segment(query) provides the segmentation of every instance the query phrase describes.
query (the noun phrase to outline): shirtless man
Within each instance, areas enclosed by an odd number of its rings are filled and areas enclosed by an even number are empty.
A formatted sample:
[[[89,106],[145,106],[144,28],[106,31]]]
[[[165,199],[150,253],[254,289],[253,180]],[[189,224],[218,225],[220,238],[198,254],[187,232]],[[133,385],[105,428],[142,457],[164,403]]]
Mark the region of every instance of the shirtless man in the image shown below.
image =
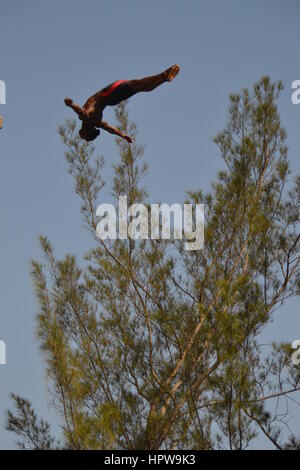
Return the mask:
[[[82,126],[79,132],[80,137],[84,139],[88,142],[93,141],[100,133],[99,128],[103,129],[112,134],[118,135],[132,144],[132,139],[113,126],[102,120],[103,111],[106,106],[114,106],[134,95],[139,92],[146,92],[151,91],[165,82],[171,82],[180,71],[180,67],[176,64],[166,70],[160,74],[139,79],[129,80],[119,80],[114,82],[91,96],[82,107],[75,103],[70,97],[65,98],[65,104],[73,109],[82,122]]]

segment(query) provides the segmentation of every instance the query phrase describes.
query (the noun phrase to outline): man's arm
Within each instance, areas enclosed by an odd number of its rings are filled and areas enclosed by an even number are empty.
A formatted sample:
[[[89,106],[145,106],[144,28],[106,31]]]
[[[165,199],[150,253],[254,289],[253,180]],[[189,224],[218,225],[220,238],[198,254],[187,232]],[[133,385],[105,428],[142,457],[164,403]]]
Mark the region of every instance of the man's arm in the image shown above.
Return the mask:
[[[65,105],[73,109],[76,114],[82,119],[85,113],[83,109],[78,104],[74,103],[72,99],[68,97],[64,99]]]
[[[106,122],[105,121],[101,121],[101,123],[99,127],[103,129],[112,134],[118,135],[119,136],[124,139],[128,142],[131,143],[133,142],[131,138],[127,135],[123,133],[118,129],[110,125]]]

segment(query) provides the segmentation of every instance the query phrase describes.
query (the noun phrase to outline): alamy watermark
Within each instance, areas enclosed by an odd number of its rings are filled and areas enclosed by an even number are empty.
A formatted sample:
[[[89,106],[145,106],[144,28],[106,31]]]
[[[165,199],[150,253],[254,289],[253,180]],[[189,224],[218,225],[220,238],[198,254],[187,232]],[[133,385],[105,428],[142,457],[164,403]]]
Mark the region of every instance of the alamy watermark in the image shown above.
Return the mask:
[[[6,104],[6,85],[4,81],[2,80],[0,80],[0,104]],[[2,129],[3,119],[1,115],[0,116],[0,129]]]
[[[295,349],[295,351],[292,355],[292,361],[294,365],[298,366],[300,363],[300,340],[294,340],[292,344],[292,349]]]
[[[184,204],[183,207],[179,204],[175,203],[170,206],[164,203],[160,204],[151,204],[149,207],[143,204],[132,204],[128,209],[127,200],[127,196],[119,196],[118,219],[115,207],[111,204],[100,204],[97,209],[96,214],[100,219],[97,225],[96,232],[97,236],[102,240],[109,239],[127,239],[128,237],[135,240],[142,239],[157,239],[170,240],[171,238],[179,240],[185,239],[185,250],[199,250],[203,247],[204,239],[204,204]],[[171,221],[173,215],[173,225]]]
[[[5,365],[6,363],[6,345],[4,341],[0,340],[0,365]]]
[[[297,105],[300,104],[300,80],[294,80],[292,83],[291,88],[295,90],[292,94],[291,96],[291,100],[293,104]]]
[[[4,341],[0,340],[0,365],[2,365],[6,364],[6,346]],[[6,85],[4,81],[2,80],[0,80],[0,104],[6,104]],[[2,127],[2,120],[3,122],[1,115],[0,116],[0,130]]]
[[[4,81],[2,80],[0,80],[0,104],[6,104],[6,85]]]

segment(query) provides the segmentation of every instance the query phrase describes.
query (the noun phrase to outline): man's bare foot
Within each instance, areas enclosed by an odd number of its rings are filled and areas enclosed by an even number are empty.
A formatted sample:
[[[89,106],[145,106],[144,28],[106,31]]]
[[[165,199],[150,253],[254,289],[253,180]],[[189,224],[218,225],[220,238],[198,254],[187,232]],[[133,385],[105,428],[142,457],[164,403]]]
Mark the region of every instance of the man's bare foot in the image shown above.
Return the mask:
[[[71,98],[67,97],[66,97],[64,101],[66,105],[67,106],[71,106],[73,104],[73,100]]]
[[[177,63],[166,70],[167,77],[167,81],[171,82],[177,75],[178,74],[180,70],[180,67]]]

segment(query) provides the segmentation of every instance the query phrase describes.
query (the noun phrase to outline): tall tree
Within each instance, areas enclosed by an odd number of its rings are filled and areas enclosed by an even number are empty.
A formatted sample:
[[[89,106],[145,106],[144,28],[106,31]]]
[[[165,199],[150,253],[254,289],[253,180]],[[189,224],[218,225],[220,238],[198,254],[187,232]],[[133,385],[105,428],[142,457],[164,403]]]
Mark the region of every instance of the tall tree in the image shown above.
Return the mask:
[[[226,165],[208,194],[189,192],[186,203],[205,203],[205,242],[202,250],[186,251],[182,240],[100,240],[96,235],[97,218],[96,211],[104,184],[101,176],[103,160],[96,157],[94,146],[79,139],[73,121],[58,129],[66,147],[66,158],[75,183],[75,191],[82,200],[81,210],[83,219],[92,236],[92,246],[81,263],[71,254],[58,261],[48,238],[40,237],[44,262],[32,261],[32,273],[39,302],[38,329],[55,403],[63,418],[63,437],[61,446],[74,449],[245,449],[258,433],[263,433],[276,448],[295,448],[300,445],[294,434],[284,431],[288,413],[280,408],[280,400],[290,401],[300,389],[300,368],[291,363],[291,345],[273,343],[268,350],[259,345],[259,335],[271,321],[274,311],[292,296],[299,294],[300,278],[300,176],[291,181],[287,157],[286,134],[280,122],[277,101],[282,85],[264,77],[252,89],[230,96],[229,119],[226,128],[214,140]],[[120,159],[114,167],[113,196],[128,195],[128,205],[148,202],[143,180],[146,174],[142,147],[116,139]],[[53,447],[55,442],[46,423],[39,422],[29,402],[14,395],[16,409],[8,414],[7,428],[26,439],[30,448]],[[122,131],[137,138],[137,127],[129,121],[126,106],[121,104],[116,111],[116,120]]]

